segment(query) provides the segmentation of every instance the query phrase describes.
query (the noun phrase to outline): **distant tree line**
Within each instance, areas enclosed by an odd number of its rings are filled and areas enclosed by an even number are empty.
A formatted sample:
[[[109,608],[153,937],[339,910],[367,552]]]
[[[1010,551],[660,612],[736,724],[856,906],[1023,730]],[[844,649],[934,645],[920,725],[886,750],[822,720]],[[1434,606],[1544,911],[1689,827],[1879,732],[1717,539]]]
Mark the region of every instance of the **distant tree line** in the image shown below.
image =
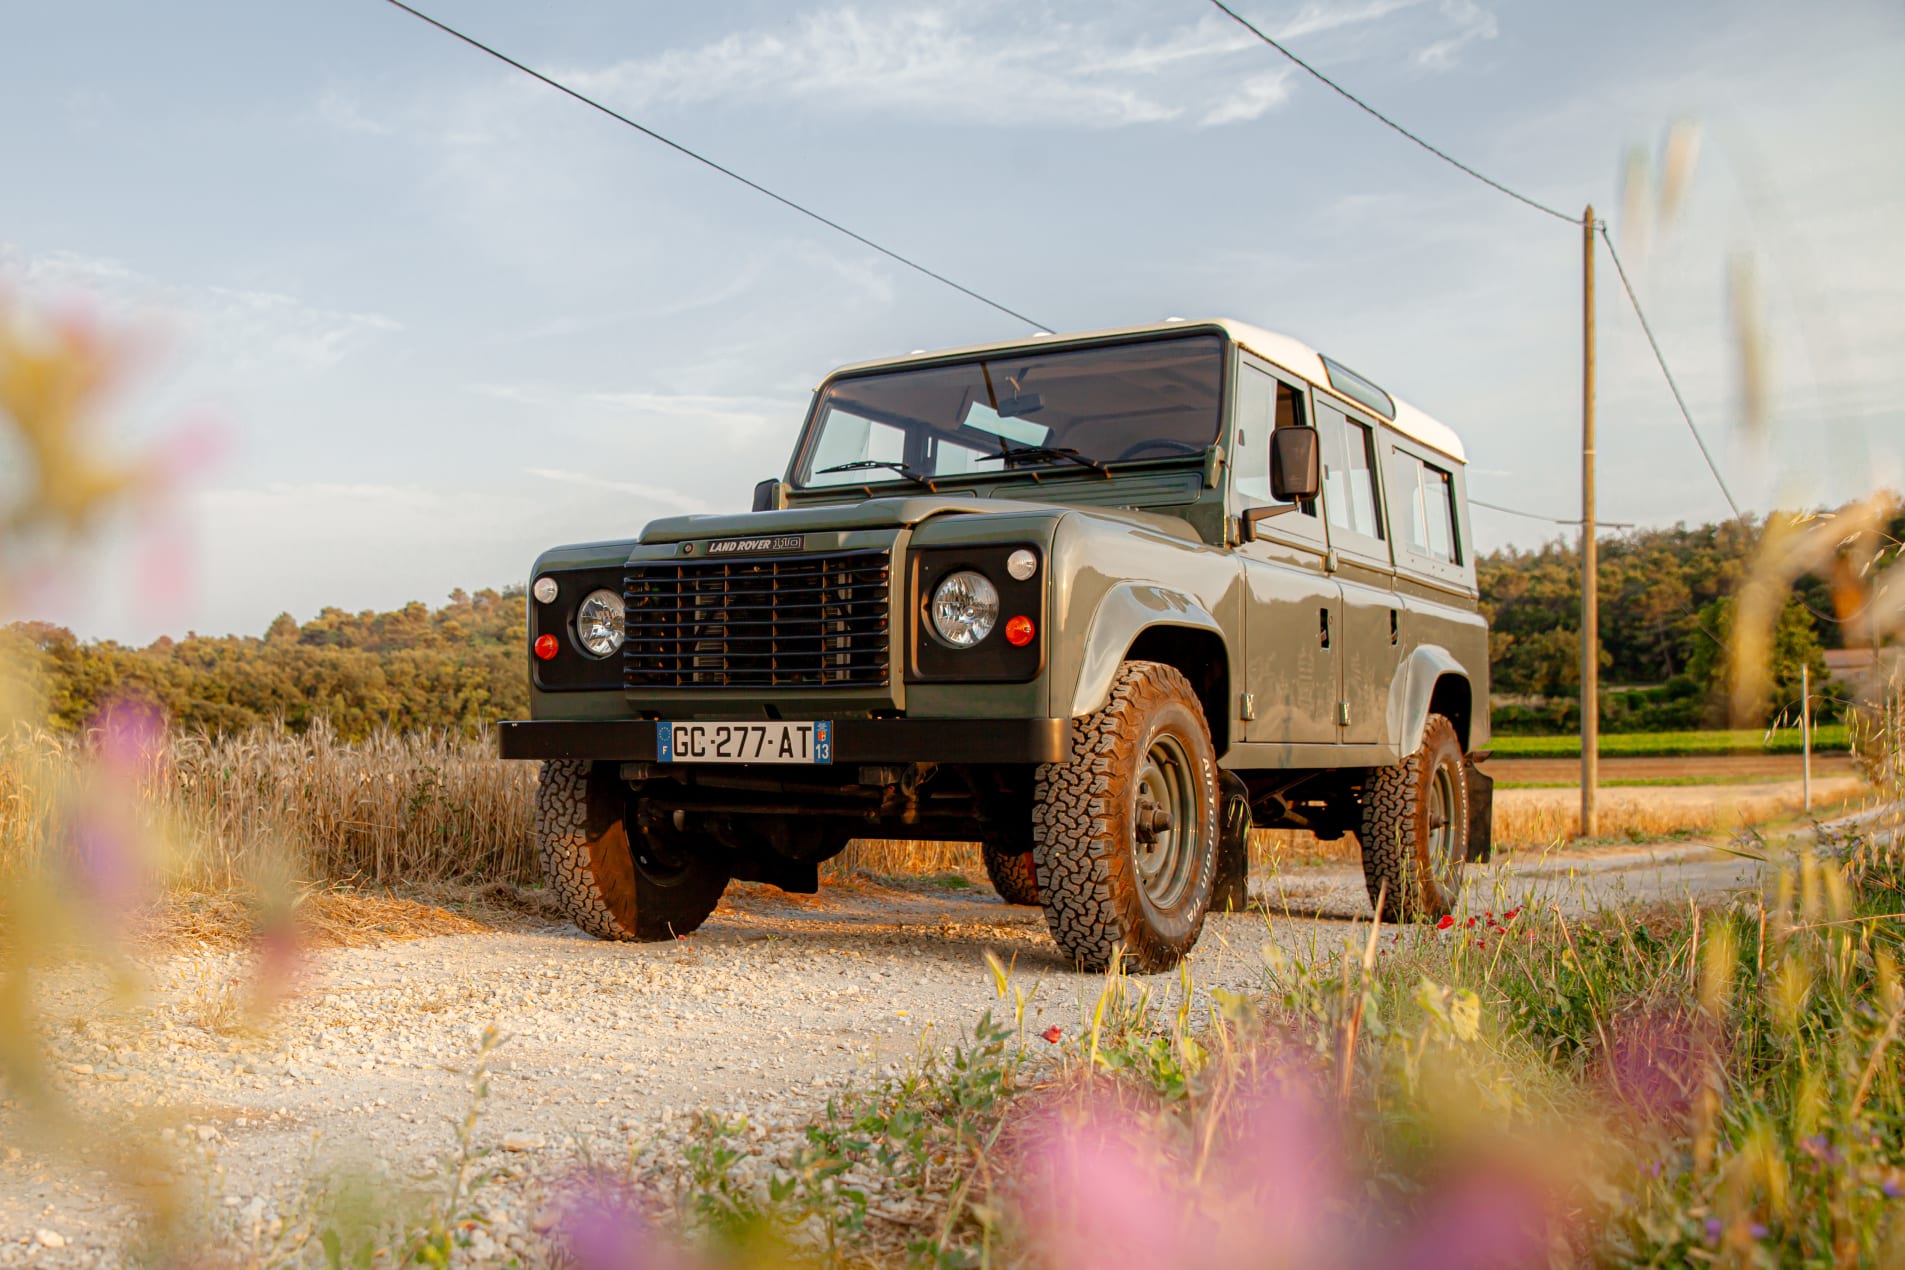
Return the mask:
[[[435,610],[417,601],[393,612],[351,612],[329,607],[304,624],[281,614],[262,636],[162,638],[144,648],[81,640],[62,627],[27,621],[0,628],[0,665],[23,671],[57,727],[79,728],[112,702],[149,702],[183,726],[219,733],[275,723],[300,731],[321,718],[349,740],[379,729],[473,731],[527,712],[524,596],[521,587],[454,594]],[[1601,538],[1602,722],[1610,730],[1650,731],[1723,724],[1733,596],[1751,567],[1763,521],[1644,530]],[[1490,621],[1496,727],[1506,731],[1565,732],[1578,727],[1580,558],[1574,541],[1557,540],[1531,550],[1503,549],[1477,560],[1479,586]],[[1771,713],[1792,709],[1798,699],[1801,666],[1824,683],[1823,650],[1858,644],[1856,550],[1848,550],[1823,573],[1801,577],[1780,618],[1773,645]],[[1881,537],[1895,554],[1905,535],[1905,509],[1899,509]]]
[[[1683,525],[1600,537],[1598,542],[1603,726],[1640,732],[1724,724],[1734,596],[1752,568],[1767,522],[1751,518],[1690,528]],[[1579,540],[1566,537],[1530,550],[1507,548],[1477,559],[1478,585],[1491,625],[1492,690],[1497,727],[1519,731],[1565,731],[1577,728],[1581,668]],[[1858,565],[1864,556],[1895,557],[1905,536],[1905,509],[1895,498],[1888,524],[1868,542],[1847,542],[1825,569],[1799,576],[1779,618],[1772,645],[1770,717],[1797,707],[1803,665],[1810,668],[1815,685],[1826,681],[1825,650],[1866,645],[1858,620],[1864,593]]]
[[[359,739],[378,729],[477,731],[499,719],[526,715],[525,600],[520,586],[499,591],[454,592],[441,608],[414,602],[392,612],[351,612],[329,607],[301,625],[288,614],[277,617],[262,638],[245,636],[162,638],[140,649],[109,641],[82,641],[62,627],[28,621],[0,628],[0,659],[23,673],[56,727],[81,727],[111,703],[150,703],[181,725],[221,734],[270,723],[300,730],[323,718],[345,739]]]

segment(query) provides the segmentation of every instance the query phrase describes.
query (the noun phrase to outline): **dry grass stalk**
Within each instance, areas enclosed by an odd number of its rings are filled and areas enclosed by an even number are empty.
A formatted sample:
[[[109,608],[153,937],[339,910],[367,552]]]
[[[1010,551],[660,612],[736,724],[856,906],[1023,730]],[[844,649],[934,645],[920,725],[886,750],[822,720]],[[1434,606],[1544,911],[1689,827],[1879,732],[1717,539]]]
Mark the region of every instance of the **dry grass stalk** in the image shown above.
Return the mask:
[[[267,730],[232,737],[170,736],[135,776],[139,810],[147,825],[170,840],[166,881],[171,887],[213,892],[257,886],[264,872],[287,871],[294,878],[369,882],[380,886],[459,881],[529,881],[537,875],[531,842],[535,772],[533,765],[500,762],[484,740],[442,735],[382,735],[348,746],[320,727],[303,734]],[[85,793],[82,774],[95,739],[22,728],[0,736],[0,877],[17,876],[51,862],[64,819]]]

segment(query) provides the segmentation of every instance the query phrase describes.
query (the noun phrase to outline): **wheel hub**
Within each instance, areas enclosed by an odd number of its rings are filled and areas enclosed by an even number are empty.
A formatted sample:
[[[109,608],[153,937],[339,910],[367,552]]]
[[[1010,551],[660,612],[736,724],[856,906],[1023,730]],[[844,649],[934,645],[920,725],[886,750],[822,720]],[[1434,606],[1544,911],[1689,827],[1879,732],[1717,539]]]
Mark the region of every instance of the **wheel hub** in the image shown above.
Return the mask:
[[[1460,826],[1457,821],[1461,802],[1455,783],[1457,776],[1450,764],[1440,763],[1434,769],[1428,793],[1427,820],[1429,861],[1432,874],[1445,889],[1452,889],[1462,864]]]
[[[1168,733],[1159,736],[1149,745],[1138,773],[1132,815],[1135,860],[1140,885],[1152,903],[1163,910],[1177,906],[1191,883],[1201,847],[1196,811],[1198,792],[1197,773],[1182,742]]]

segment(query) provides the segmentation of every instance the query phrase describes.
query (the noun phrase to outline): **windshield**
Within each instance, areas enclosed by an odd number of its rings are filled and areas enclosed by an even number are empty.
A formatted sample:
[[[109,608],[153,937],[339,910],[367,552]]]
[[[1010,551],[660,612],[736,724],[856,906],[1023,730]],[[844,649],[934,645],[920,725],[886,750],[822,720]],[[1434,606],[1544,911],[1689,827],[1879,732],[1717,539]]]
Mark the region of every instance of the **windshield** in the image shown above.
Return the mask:
[[[904,482],[1056,465],[1102,471],[1105,464],[1201,455],[1219,435],[1224,347],[1219,336],[1204,334],[1066,351],[1021,350],[986,360],[850,377],[827,385],[796,483],[808,487]]]

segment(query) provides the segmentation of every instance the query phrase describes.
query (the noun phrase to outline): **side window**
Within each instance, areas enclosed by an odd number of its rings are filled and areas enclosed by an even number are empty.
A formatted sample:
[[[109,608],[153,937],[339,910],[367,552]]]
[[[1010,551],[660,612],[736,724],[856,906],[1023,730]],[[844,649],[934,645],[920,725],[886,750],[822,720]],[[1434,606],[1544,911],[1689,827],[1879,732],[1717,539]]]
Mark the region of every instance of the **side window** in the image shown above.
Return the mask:
[[[1270,476],[1270,436],[1273,429],[1302,425],[1304,414],[1302,397],[1299,389],[1246,365],[1238,386],[1233,488],[1239,497],[1256,505],[1275,502]],[[1313,517],[1318,513],[1313,499],[1302,504],[1298,514]]]
[[[1296,426],[1304,421],[1305,407],[1303,391],[1245,362],[1238,383],[1232,457],[1232,489],[1238,505],[1257,506],[1276,503],[1270,480],[1270,438],[1274,428]],[[1263,523],[1258,531],[1269,537],[1302,540],[1308,545],[1321,546],[1324,531],[1315,499],[1299,504],[1297,510]]]
[[[1319,404],[1318,410],[1322,449],[1324,499],[1330,526],[1380,541],[1384,536],[1375,471],[1376,456],[1373,430],[1331,406]]]
[[[1396,508],[1408,548],[1417,554],[1445,563],[1460,565],[1461,550],[1455,515],[1453,479],[1451,473],[1398,450],[1395,471],[1400,477],[1397,499],[1408,498],[1406,510],[1398,501]]]
[[[1240,501],[1255,505],[1272,502],[1269,471],[1269,435],[1274,423],[1274,402],[1279,383],[1268,375],[1245,364],[1238,380],[1232,467],[1232,489]]]

